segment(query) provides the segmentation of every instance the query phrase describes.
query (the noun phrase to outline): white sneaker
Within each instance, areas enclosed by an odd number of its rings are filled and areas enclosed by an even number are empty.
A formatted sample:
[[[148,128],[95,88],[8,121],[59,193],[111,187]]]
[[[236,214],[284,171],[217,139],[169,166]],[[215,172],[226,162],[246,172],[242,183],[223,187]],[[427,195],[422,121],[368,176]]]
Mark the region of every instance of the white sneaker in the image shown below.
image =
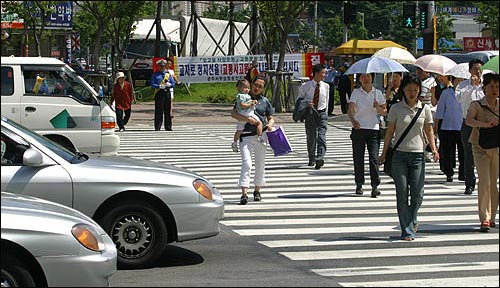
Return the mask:
[[[235,152],[239,152],[238,144],[237,142],[233,142],[231,145],[231,147],[234,153]]]

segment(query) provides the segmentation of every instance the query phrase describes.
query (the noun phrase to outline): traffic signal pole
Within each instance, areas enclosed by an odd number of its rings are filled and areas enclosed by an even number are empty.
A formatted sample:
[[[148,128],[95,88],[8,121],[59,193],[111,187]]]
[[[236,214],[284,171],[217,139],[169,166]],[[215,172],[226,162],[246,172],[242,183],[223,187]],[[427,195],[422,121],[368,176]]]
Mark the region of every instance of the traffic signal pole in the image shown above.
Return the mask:
[[[435,17],[435,5],[434,1],[423,1],[423,3],[427,4],[428,9],[427,14],[428,14],[427,21],[427,28],[424,29],[422,33],[423,41],[423,55],[430,54],[437,54],[436,44],[435,44],[437,40],[435,32],[437,28],[435,22],[436,24]]]

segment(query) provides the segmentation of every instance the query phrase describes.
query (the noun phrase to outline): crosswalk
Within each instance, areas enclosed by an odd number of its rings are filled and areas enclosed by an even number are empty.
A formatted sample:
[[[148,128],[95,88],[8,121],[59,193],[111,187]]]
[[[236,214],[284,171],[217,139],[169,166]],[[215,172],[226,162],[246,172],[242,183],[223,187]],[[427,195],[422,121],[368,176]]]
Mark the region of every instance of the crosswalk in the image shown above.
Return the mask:
[[[243,237],[249,237],[280,255],[287,261],[296,261],[301,267],[324,277],[331,277],[344,286],[499,286],[499,239],[498,228],[491,229],[490,233],[478,233],[479,224],[476,191],[472,196],[464,195],[464,184],[455,178],[453,183],[447,182],[437,163],[427,163],[425,193],[424,200],[419,215],[419,230],[416,240],[411,242],[400,241],[393,180],[383,174],[380,188],[382,195],[376,199],[370,198],[369,193],[359,197],[354,194],[354,181],[349,123],[330,123],[327,134],[327,153],[324,166],[320,171],[308,166],[303,123],[287,123],[282,125],[295,151],[284,156],[274,157],[269,147],[266,168],[267,186],[261,190],[263,200],[259,202],[250,201],[246,206],[239,205],[240,191],[237,185],[241,161],[238,153],[232,152],[230,147],[235,127],[231,124],[194,124],[174,126],[174,132],[156,131],[149,125],[137,125],[128,127],[126,132],[120,134],[121,142],[120,155],[173,164],[204,176],[216,185],[225,199],[225,218],[220,223]],[[366,185],[365,190],[369,191],[368,165],[366,161]]]

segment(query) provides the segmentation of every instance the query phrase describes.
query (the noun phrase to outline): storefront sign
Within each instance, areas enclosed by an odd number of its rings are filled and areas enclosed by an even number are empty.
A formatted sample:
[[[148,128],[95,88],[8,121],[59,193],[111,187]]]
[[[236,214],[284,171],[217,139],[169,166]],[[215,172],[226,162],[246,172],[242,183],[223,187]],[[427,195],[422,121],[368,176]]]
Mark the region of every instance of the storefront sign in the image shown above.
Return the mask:
[[[250,63],[254,60],[258,60],[258,71],[263,72],[270,69],[264,55],[241,55],[239,56],[220,56],[198,57],[174,57],[174,69],[176,74],[181,82],[190,83],[232,82],[235,82],[244,77],[249,69]],[[283,72],[291,72],[293,77],[312,77],[312,67],[316,64],[324,63],[324,53],[307,53],[305,54],[286,54],[284,63]],[[273,68],[278,66],[279,55],[273,55]]]
[[[464,49],[464,51],[473,51],[494,50],[498,50],[498,47],[496,47],[495,41],[493,38],[489,37],[463,37]]]

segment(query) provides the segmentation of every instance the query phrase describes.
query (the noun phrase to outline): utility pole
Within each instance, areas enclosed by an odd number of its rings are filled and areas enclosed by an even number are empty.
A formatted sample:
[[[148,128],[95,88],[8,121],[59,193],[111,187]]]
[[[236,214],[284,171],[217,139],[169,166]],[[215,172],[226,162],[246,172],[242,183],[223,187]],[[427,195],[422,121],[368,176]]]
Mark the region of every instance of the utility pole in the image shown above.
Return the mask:
[[[230,0],[229,5],[229,48],[228,55],[234,55],[235,39],[235,33],[234,14],[234,2]]]
[[[343,43],[346,43],[348,40],[348,30],[346,22],[346,19],[343,19]],[[345,17],[346,1],[343,1],[343,6],[342,11],[343,17]]]
[[[160,49],[160,44],[161,38],[160,40],[161,30],[161,13],[162,1],[158,0],[157,2],[157,6],[155,22],[156,26],[156,31],[155,48],[154,57],[160,57],[161,52]]]
[[[318,1],[315,1],[314,4],[314,31],[315,43],[317,40],[317,15]],[[315,44],[313,47],[313,51],[314,53],[317,52],[317,47]]]

